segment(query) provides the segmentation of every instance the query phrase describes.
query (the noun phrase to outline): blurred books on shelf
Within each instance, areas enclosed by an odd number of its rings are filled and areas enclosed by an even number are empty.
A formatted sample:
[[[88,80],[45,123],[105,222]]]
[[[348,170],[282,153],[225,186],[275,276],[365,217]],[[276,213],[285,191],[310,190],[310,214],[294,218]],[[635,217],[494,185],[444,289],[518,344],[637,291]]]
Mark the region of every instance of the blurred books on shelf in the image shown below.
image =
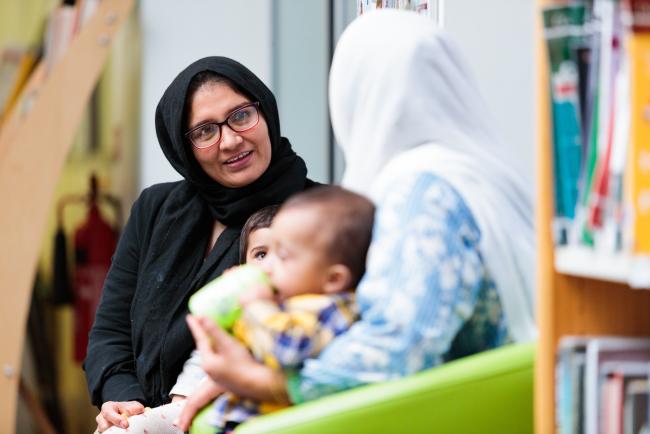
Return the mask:
[[[441,12],[441,8],[442,6],[440,0],[357,0],[357,15],[361,15],[370,11],[378,9],[395,9],[410,10],[422,15],[428,16],[436,22],[440,24]]]
[[[565,336],[560,340],[557,354],[556,373],[556,396],[557,432],[561,434],[645,434],[648,428],[648,379],[650,375],[650,339],[609,336]]]
[[[553,234],[556,246],[555,268],[562,273],[626,283],[635,288],[650,288],[650,61],[650,0],[592,0],[547,7],[542,11],[549,64],[553,150],[554,206]]]

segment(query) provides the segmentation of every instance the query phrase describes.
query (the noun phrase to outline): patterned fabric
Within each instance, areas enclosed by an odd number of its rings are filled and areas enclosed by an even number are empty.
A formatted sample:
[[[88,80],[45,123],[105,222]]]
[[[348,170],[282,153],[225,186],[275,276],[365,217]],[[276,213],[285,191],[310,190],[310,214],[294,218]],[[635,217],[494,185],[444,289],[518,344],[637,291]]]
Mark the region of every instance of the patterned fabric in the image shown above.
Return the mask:
[[[342,294],[330,295],[303,295],[290,298],[280,305],[267,301],[255,301],[245,308],[241,318],[235,324],[233,330],[234,335],[249,348],[256,359],[275,369],[292,370],[299,369],[306,358],[317,356],[332,339],[348,329],[358,316],[353,293],[347,292]],[[213,405],[213,413],[210,417],[210,423],[221,430],[229,422],[241,423],[253,416],[279,410],[282,406],[239,398],[229,393],[225,393],[216,399]]]
[[[316,359],[308,359],[298,375],[289,378],[288,389],[293,402],[297,403],[361,385],[398,378],[435,366],[452,359],[502,345],[508,341],[508,333],[498,293],[479,252],[480,231],[465,202],[450,185],[433,174],[421,172],[404,176],[400,182],[387,189],[378,202],[372,241],[368,256],[367,271],[356,292],[361,318],[349,331],[333,341]]]

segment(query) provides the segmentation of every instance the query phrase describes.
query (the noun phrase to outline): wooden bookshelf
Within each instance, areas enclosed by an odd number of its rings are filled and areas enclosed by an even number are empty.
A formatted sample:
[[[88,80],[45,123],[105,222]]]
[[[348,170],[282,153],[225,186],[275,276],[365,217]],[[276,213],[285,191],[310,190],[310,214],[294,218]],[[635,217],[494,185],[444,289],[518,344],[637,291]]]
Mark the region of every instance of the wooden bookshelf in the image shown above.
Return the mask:
[[[583,267],[579,271],[580,276],[564,274],[556,270],[554,245],[552,241],[551,224],[553,211],[552,172],[551,168],[552,160],[550,105],[548,86],[548,64],[541,20],[541,8],[558,3],[551,0],[537,0],[537,80],[538,124],[537,167],[537,197],[536,224],[538,248],[537,274],[539,339],[536,359],[535,398],[535,433],[540,434],[555,433],[555,354],[560,337],[567,335],[584,335],[607,334],[633,336],[650,336],[650,291],[633,289],[626,284],[628,276],[621,274],[624,270],[615,267],[608,271],[611,275],[603,275],[601,271],[591,271]]]
[[[600,254],[587,247],[577,246],[564,246],[555,248],[554,257],[554,263],[556,271],[567,275],[578,276],[618,283],[627,284],[632,265],[632,258],[628,255],[620,254],[616,255]]]
[[[102,0],[95,14],[74,39],[63,58],[53,67],[46,79],[41,81],[36,73],[28,84],[26,92],[33,92],[36,96],[28,108],[18,105],[0,132],[0,198],[2,205],[0,216],[0,239],[3,245],[0,251],[0,288],[4,298],[0,306],[0,388],[2,395],[0,402],[0,433],[15,433],[16,405],[27,316],[39,251],[43,240],[46,221],[50,211],[55,187],[83,113],[108,56],[113,38],[134,6],[134,0]]]

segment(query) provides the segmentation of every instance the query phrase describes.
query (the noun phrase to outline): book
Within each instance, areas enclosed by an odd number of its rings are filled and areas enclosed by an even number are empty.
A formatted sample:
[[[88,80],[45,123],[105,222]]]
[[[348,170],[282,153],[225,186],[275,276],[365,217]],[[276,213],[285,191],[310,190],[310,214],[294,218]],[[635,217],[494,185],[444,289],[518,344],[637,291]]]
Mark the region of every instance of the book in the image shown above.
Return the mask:
[[[587,338],[567,336],[561,339],[558,348],[556,370],[556,431],[560,434],[579,434],[583,432],[582,416],[583,404],[585,354]]]
[[[620,372],[616,371],[608,374],[607,378],[603,382],[601,390],[602,396],[601,406],[602,422],[602,428],[601,432],[604,434],[622,434],[623,422],[623,401],[624,377]]]
[[[554,234],[556,244],[567,244],[571,237],[569,233],[574,218],[578,194],[578,185],[582,156],[582,139],[578,87],[578,64],[573,47],[581,38],[585,17],[585,8],[583,4],[573,4],[566,6],[553,6],[543,10],[544,29],[550,67],[550,85],[552,108],[553,136],[553,165],[555,205]]]
[[[628,0],[628,7],[631,14],[631,26],[633,31],[629,39],[630,65],[631,75],[630,82],[632,99],[631,110],[631,146],[629,170],[632,206],[633,211],[632,224],[633,254],[640,256],[650,256],[650,63],[648,59],[650,55],[650,0]]]
[[[634,338],[610,336],[608,337],[595,337],[588,340],[586,347],[585,373],[584,384],[584,414],[585,434],[600,434],[602,429],[602,420],[599,409],[601,409],[603,378],[601,374],[605,362],[650,362],[650,338]]]
[[[589,187],[588,210],[588,217],[587,222],[590,229],[595,232],[603,227],[603,218],[605,203],[609,194],[610,165],[614,139],[614,132],[620,119],[619,108],[623,106],[624,101],[619,101],[619,94],[615,82],[622,80],[619,73],[622,54],[622,28],[618,5],[612,0],[600,0],[598,11],[601,23],[600,40],[599,88],[598,137],[596,164],[592,176],[592,183]]]
[[[595,244],[598,249],[610,253],[620,252],[624,250],[623,235],[623,229],[625,222],[623,184],[627,154],[629,149],[630,113],[631,98],[630,91],[630,74],[628,50],[630,30],[627,26],[623,26],[622,13],[615,12],[614,30],[612,34],[612,60],[611,64],[612,76],[610,127],[607,133],[607,142],[604,147],[604,151],[599,155],[599,165],[596,179],[593,187],[590,225],[594,229],[599,229],[596,233],[597,239]]]
[[[650,392],[650,387],[648,379],[644,379],[632,380],[625,385],[624,397],[623,434],[641,434],[648,432],[648,407],[649,403],[648,396]]]
[[[574,229],[576,236],[575,243],[593,247],[593,233],[587,222],[587,212],[597,159],[599,123],[599,109],[600,91],[599,87],[600,73],[601,21],[597,6],[593,4],[585,24],[586,32],[585,38],[589,40],[589,59],[590,65],[587,76],[586,90],[587,94],[585,99],[587,105],[582,112],[586,115],[583,119],[584,125],[583,129],[585,137],[583,146],[582,161],[578,184],[578,202],[576,206],[576,215],[574,223]]]
[[[600,374],[602,387],[601,412],[601,421],[602,431],[606,434],[623,434],[625,426],[625,412],[624,408],[625,390],[630,382],[641,380],[647,380],[650,372],[650,362],[646,361],[618,361],[614,362],[605,362],[601,367]]]

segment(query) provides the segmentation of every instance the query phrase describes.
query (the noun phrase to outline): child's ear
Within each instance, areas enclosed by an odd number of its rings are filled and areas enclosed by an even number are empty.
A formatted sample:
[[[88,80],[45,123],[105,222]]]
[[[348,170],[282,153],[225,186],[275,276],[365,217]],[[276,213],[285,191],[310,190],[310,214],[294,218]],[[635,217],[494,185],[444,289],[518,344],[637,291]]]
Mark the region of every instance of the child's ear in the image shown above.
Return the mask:
[[[342,264],[335,264],[328,267],[326,281],[323,290],[325,294],[332,294],[341,292],[350,289],[351,285],[352,277],[350,269],[346,266]]]

